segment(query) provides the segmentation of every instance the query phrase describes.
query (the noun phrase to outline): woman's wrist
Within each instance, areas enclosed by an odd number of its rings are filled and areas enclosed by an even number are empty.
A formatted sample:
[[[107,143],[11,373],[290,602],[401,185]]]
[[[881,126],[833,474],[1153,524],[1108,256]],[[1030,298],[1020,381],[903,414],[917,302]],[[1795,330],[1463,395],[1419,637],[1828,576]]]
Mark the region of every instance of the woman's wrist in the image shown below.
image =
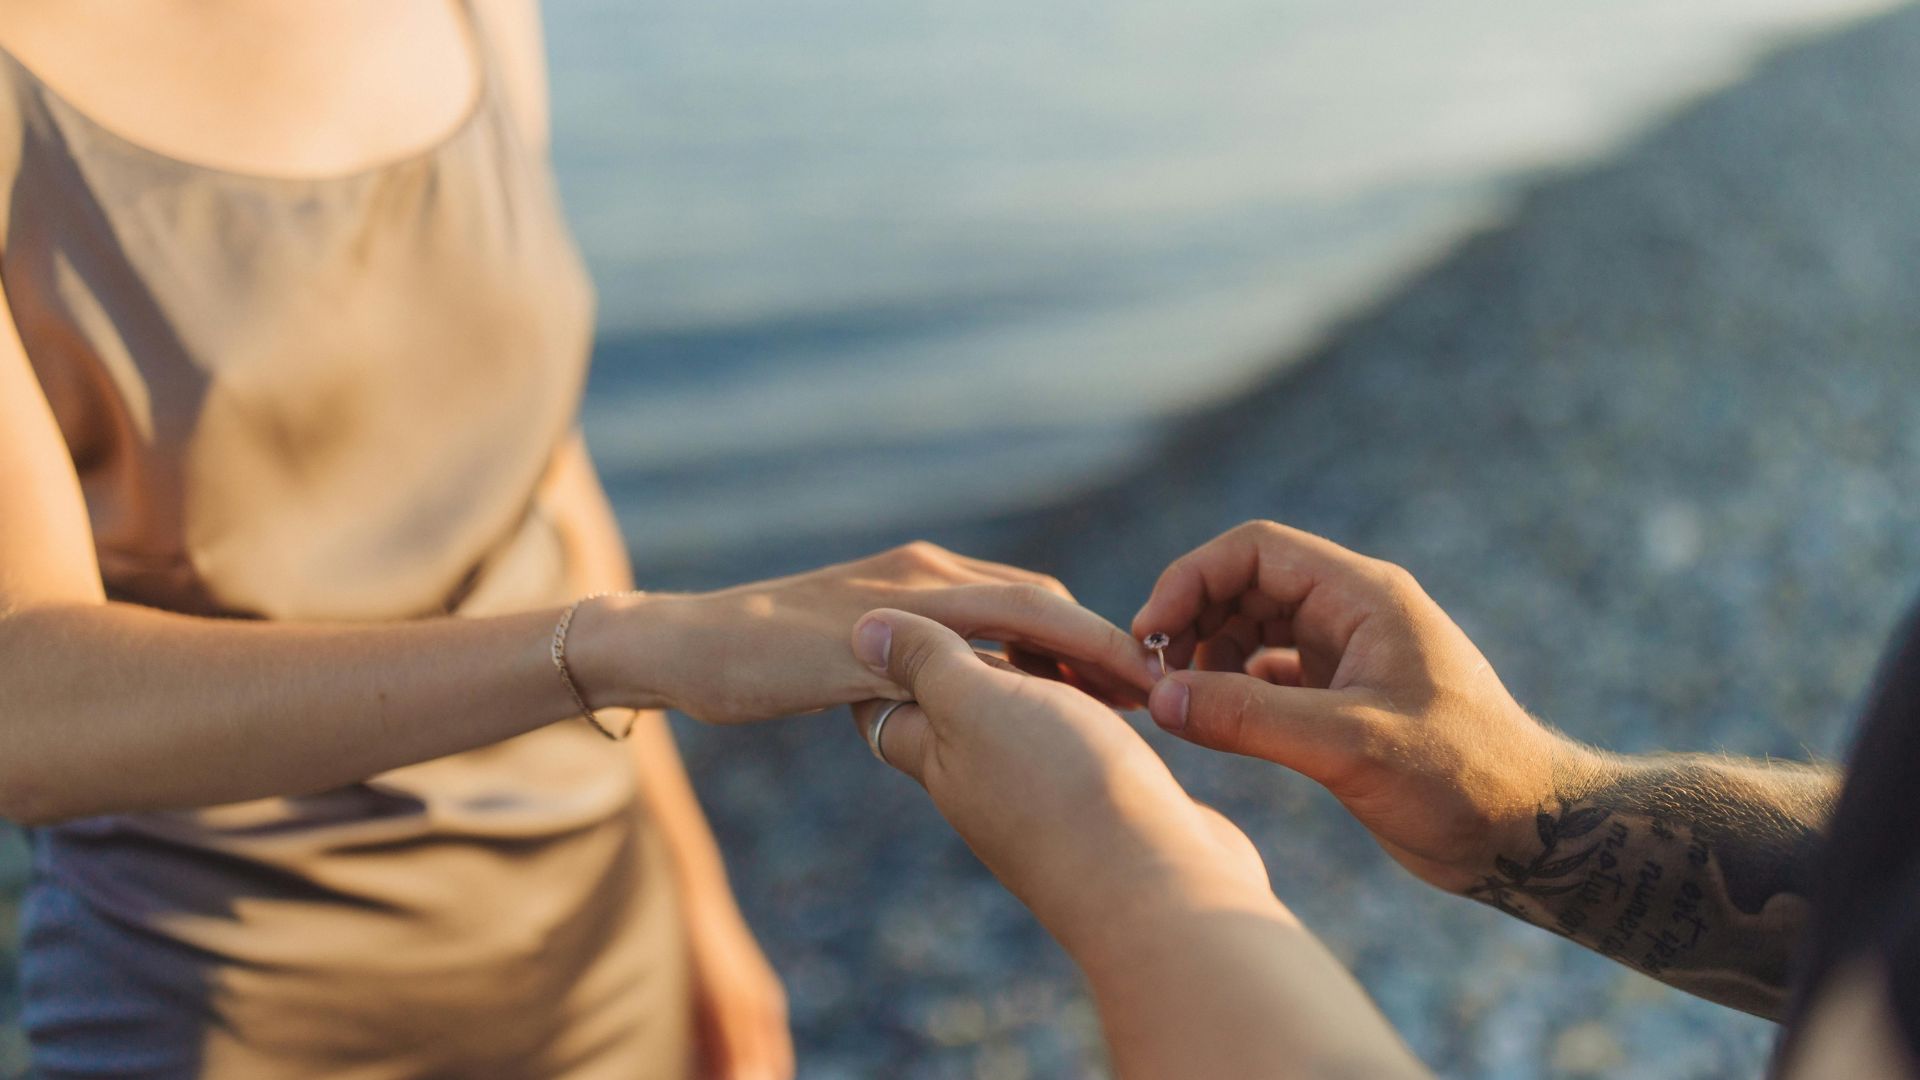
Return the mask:
[[[594,708],[658,709],[674,706],[668,678],[677,666],[674,647],[679,639],[672,626],[682,597],[676,594],[630,592],[593,597],[580,601],[567,634],[564,659],[582,696]]]

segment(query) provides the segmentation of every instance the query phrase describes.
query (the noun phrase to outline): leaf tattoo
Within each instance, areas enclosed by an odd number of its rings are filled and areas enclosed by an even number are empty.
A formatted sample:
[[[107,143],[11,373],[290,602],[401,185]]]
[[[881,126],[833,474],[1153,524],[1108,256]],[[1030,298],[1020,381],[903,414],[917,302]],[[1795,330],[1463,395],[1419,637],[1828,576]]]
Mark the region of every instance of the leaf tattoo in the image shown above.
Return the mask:
[[[1569,811],[1558,824],[1558,835],[1562,838],[1574,838],[1587,834],[1597,827],[1611,815],[1611,810],[1598,806]]]
[[[1567,895],[1582,887],[1583,881],[1557,881],[1579,870],[1602,845],[1596,842],[1569,855],[1558,855],[1561,842],[1591,833],[1612,814],[1604,806],[1564,810],[1559,817],[1543,811],[1536,815],[1536,828],[1543,845],[1543,850],[1526,865],[1500,854],[1495,857],[1496,876],[1490,876],[1468,890],[1469,895],[1484,897],[1503,910],[1516,914],[1510,899],[1515,892],[1534,897]]]
[[[1583,865],[1599,848],[1599,844],[1595,843],[1575,854],[1562,859],[1557,859],[1540,865],[1532,871],[1533,876],[1548,878],[1562,877]]]

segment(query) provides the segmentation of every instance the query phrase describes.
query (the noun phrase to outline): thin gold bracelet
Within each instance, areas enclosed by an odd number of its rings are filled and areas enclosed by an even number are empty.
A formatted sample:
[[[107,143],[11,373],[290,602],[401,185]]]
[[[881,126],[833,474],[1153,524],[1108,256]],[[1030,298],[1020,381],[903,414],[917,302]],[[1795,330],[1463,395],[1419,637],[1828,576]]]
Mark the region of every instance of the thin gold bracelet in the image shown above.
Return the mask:
[[[617,734],[601,723],[592,707],[585,698],[572,675],[566,657],[567,639],[572,620],[580,606],[589,601],[610,596],[630,596],[641,595],[638,591],[600,592],[579,598],[566,608],[555,627],[550,648],[552,661],[565,687],[580,711],[580,716],[608,740],[620,741],[630,736],[637,721],[637,714],[623,731]]]

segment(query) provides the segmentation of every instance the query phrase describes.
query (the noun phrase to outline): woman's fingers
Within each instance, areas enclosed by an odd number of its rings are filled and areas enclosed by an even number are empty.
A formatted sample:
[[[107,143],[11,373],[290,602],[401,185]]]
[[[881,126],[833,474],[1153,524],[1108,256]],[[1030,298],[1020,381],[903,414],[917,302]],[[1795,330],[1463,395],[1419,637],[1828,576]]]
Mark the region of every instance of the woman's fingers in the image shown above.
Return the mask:
[[[1007,643],[1007,659],[1026,674],[1066,683],[1111,707],[1126,709],[1139,708],[1145,703],[1145,689],[1130,680],[1116,677],[1100,667],[1062,663],[1054,655],[1020,647],[1015,643]],[[1074,602],[1073,594],[1058,579],[1046,574],[1007,565],[955,555],[955,559],[964,567],[992,580],[1037,586],[1070,602]]]
[[[1066,677],[1066,673],[1057,659],[1049,655],[1013,646],[1008,646],[1003,659],[1016,670],[1028,675],[1053,681],[1063,681]]]
[[[974,654],[984,663],[991,667],[1016,674],[1023,674],[1022,670],[1008,658],[988,651],[976,649]]]
[[[970,638],[989,639],[1005,645],[1007,658],[1028,674],[1073,685],[1109,705],[1139,707],[1158,672],[1146,669],[1144,653],[1118,628],[1081,608],[1062,582],[1048,574],[963,555],[926,542],[914,542],[880,557],[921,570],[932,570],[949,580],[944,586],[918,588],[896,599],[902,606],[937,619]]]
[[[1023,674],[1068,685],[1113,708],[1137,708],[1144,704],[1145,695],[1141,690],[1105,674],[1101,669],[1089,665],[1077,668],[1047,654],[1027,649],[1009,646],[1004,657],[993,656],[1004,665]]]
[[[1144,704],[1145,691],[1130,681],[1117,678],[1098,667],[1076,667],[1047,652],[1024,648],[1017,642],[1006,642],[1006,659],[1025,674],[1068,684],[1115,708],[1137,708]],[[962,569],[986,579],[986,583],[1000,583],[1036,586],[1069,602],[1075,602],[1073,594],[1060,580],[1048,574],[1019,567],[948,552],[948,557]]]
[[[1070,663],[1080,675],[1093,679],[1093,668],[1111,681],[1143,693],[1151,690],[1156,674],[1148,668],[1148,653],[1140,643],[1097,614],[1041,586],[1029,583],[965,586],[920,592],[902,598],[915,612],[947,626],[964,637],[991,640],[1050,655]]]
[[[1051,575],[1014,566],[951,553],[951,557],[963,568],[992,581],[1037,585],[1068,600],[1074,599],[1072,594],[1061,581]]]

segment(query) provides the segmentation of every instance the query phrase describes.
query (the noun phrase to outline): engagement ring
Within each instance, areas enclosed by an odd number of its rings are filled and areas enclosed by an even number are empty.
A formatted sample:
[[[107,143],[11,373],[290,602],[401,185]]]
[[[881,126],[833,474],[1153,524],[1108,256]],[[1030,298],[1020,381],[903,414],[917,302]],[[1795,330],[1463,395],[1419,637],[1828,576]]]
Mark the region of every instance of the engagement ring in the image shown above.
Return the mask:
[[[1165,650],[1170,644],[1170,637],[1162,632],[1155,632],[1146,636],[1143,643],[1146,647],[1155,651],[1159,657],[1162,676],[1168,672]]]

